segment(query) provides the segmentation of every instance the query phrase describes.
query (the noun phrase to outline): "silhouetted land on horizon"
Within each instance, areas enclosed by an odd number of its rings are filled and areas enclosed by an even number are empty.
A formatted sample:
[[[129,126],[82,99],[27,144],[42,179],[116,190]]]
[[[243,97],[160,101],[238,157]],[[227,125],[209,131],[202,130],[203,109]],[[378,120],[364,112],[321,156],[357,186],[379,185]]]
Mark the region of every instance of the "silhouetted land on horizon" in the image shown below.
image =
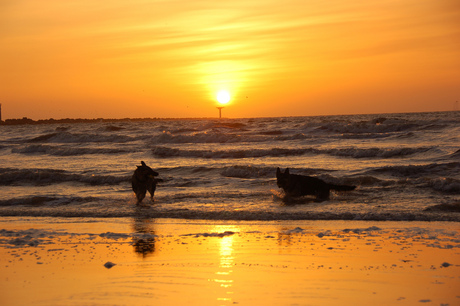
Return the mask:
[[[78,118],[52,119],[54,118],[47,119],[43,119],[35,120],[25,117],[19,119],[7,119],[3,121],[0,121],[0,125],[4,125],[45,124],[64,124],[81,123],[120,122],[143,122],[163,121],[186,120],[211,120],[234,119],[243,119],[241,118],[228,118],[224,117],[220,118],[216,117],[202,117],[180,118],[159,118],[155,117],[151,118],[97,118],[90,119]],[[291,116],[283,116],[286,117],[311,117],[344,116],[369,115],[382,116],[394,115],[412,113],[417,113],[421,114],[426,113],[439,113],[460,112],[459,110],[446,110],[448,111],[416,112],[397,113],[363,114],[353,114],[333,115]],[[264,117],[267,118],[274,118],[272,117]]]
[[[147,122],[151,121],[170,120],[214,120],[219,118],[212,117],[208,118],[123,118],[119,119],[103,118],[86,119],[80,118],[70,119],[72,118],[58,119],[52,119],[54,118],[46,119],[35,120],[25,117],[19,119],[7,119],[3,121],[0,121],[0,125],[13,125],[36,124],[60,124],[83,123],[112,122],[138,122],[143,121]]]

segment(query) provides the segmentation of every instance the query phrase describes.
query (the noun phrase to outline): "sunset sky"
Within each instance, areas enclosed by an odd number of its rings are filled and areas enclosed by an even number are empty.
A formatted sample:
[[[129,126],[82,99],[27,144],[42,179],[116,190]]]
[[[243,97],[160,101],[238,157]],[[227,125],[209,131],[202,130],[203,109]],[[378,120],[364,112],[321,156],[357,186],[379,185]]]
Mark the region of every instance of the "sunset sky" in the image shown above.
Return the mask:
[[[460,0],[384,0],[380,1],[306,0],[299,1],[237,0],[228,1],[194,0],[157,1],[137,0],[124,1],[116,0],[1,0],[0,5],[0,102],[2,106],[3,119],[28,117],[34,119],[59,118],[192,117],[217,117],[217,93],[223,89],[232,96],[222,112],[224,117],[296,116],[453,110],[455,101],[460,101]]]

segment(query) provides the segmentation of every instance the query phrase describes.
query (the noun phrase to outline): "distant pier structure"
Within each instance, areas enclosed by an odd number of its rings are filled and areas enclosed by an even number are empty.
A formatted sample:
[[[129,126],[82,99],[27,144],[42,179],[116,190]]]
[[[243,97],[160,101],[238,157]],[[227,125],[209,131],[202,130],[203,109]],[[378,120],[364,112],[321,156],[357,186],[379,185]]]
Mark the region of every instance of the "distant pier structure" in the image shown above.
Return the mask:
[[[219,111],[219,119],[221,119],[221,110],[225,107],[217,107],[217,108]]]

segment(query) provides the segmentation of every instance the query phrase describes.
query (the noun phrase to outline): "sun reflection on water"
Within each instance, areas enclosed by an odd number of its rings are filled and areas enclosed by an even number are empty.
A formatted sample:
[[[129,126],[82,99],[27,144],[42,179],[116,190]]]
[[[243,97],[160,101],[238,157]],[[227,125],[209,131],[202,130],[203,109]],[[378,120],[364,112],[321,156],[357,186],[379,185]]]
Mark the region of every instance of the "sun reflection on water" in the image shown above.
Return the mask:
[[[233,235],[231,236],[223,237],[220,242],[220,257],[221,255],[220,266],[222,268],[232,268],[234,260],[233,253],[233,241],[234,237]]]
[[[216,283],[221,289],[226,291],[220,292],[218,298],[217,296],[217,301],[222,302],[231,302],[232,300],[233,291],[229,291],[234,284],[234,280],[232,275],[235,258],[234,253],[234,246],[235,234],[230,233],[236,233],[240,230],[236,227],[232,226],[231,227],[225,226],[219,226],[213,230],[219,233],[227,233],[229,234],[219,238],[219,252],[220,258],[219,267],[215,274],[217,275],[212,281]]]

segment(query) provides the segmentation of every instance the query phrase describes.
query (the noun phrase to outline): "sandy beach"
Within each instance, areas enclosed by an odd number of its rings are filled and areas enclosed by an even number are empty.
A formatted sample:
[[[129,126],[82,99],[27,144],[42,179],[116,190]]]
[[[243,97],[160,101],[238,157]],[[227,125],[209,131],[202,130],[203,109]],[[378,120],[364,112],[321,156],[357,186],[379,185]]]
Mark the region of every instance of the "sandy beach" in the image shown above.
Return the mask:
[[[254,222],[244,221],[209,221],[170,219],[127,219],[29,218],[5,217],[0,220],[0,299],[3,305],[177,305],[186,303],[190,305],[367,305],[458,305],[460,301],[460,252],[459,227],[458,223],[423,222],[293,221]]]

